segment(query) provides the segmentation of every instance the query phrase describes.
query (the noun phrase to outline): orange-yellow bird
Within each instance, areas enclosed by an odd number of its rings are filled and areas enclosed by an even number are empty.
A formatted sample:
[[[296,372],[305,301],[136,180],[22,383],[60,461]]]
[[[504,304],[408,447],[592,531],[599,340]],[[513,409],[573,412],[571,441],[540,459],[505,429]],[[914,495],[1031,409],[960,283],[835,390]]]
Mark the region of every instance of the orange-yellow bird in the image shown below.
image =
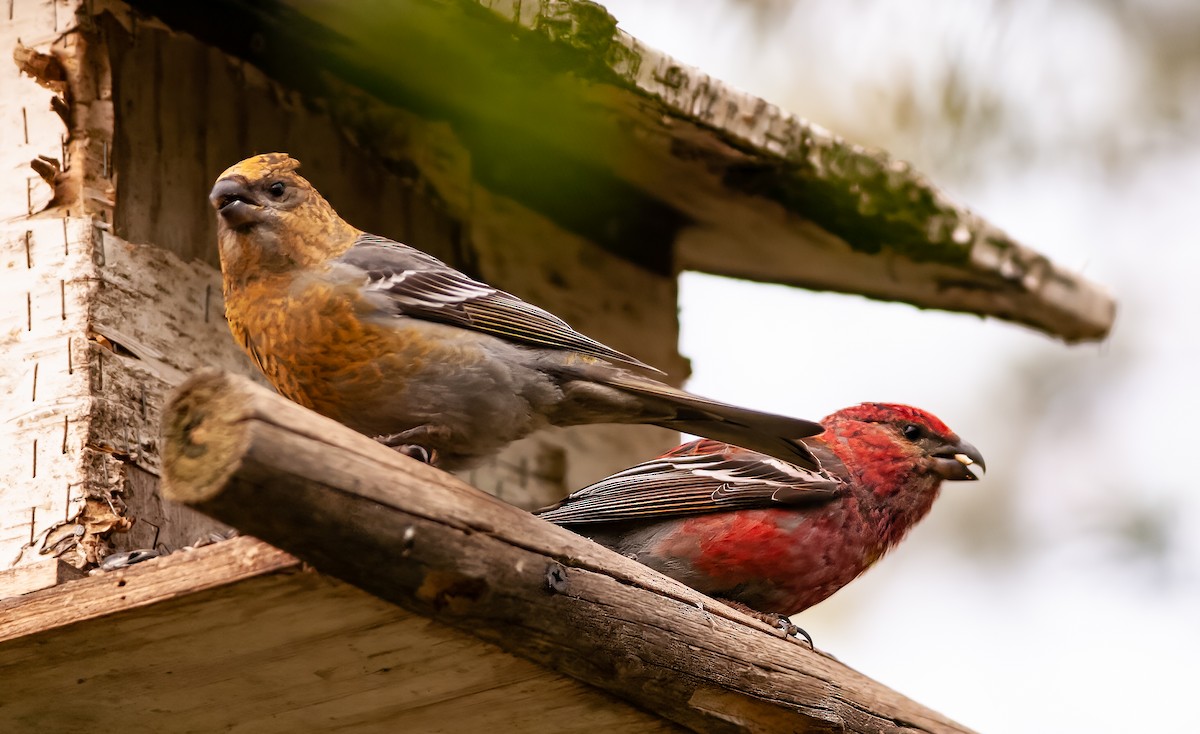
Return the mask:
[[[227,319],[235,337],[278,391],[292,400],[412,455],[447,469],[460,469],[543,427],[601,423],[650,423],[743,446],[803,466],[816,467],[813,457],[800,439],[823,431],[818,423],[753,411],[698,397],[629,370],[649,367],[578,332],[557,317],[510,294],[474,280],[429,255],[395,241],[362,232],[341,219],[328,202],[296,171],[300,162],[276,152],[246,159],[220,174],[209,198],[217,213]]]

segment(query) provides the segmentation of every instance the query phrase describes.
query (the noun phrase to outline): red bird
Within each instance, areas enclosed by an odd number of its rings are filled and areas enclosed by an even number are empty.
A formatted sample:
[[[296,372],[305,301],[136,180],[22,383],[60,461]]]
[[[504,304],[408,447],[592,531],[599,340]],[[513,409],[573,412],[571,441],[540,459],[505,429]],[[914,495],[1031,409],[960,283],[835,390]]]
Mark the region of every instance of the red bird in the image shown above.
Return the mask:
[[[774,624],[829,597],[879,560],[930,510],[943,480],[975,480],[971,466],[986,467],[982,455],[934,416],[919,409],[897,404],[866,403],[836,412],[822,421],[824,433],[803,440],[821,465],[816,472],[765,455],[712,440],[689,442],[654,460],[634,466],[576,492],[554,506],[538,512],[544,519],[567,527],[701,591]]]

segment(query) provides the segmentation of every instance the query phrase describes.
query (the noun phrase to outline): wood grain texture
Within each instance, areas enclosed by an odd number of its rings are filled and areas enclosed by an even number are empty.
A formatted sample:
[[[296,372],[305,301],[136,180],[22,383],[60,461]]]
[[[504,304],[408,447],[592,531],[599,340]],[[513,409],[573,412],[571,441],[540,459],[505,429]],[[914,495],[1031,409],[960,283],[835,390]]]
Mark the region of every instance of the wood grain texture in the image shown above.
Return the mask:
[[[286,553],[252,538],[236,538],[227,542],[173,555],[118,571],[87,578],[59,589],[48,589],[0,601],[0,641],[11,640],[37,633],[44,633],[68,625],[131,610],[268,572],[298,568],[301,562]],[[207,560],[201,564],[188,562],[192,557]]]
[[[264,734],[303,732],[438,732],[519,731],[533,734],[605,730],[658,734],[677,730],[669,723],[463,633],[403,610],[341,582],[302,568],[296,559],[256,539],[238,538],[0,603],[0,730],[14,734],[82,730],[168,733],[224,731]]]
[[[521,656],[630,700],[692,730],[705,732],[794,731],[966,731],[960,726],[795,641],[782,639],[772,629],[619,555],[507,505],[425,465],[421,465],[239,378],[212,373],[191,379],[174,398],[165,416],[164,482],[168,495],[290,551],[319,569],[424,616],[464,629]]]
[[[0,571],[0,600],[51,587],[67,581],[82,578],[84,574],[73,566],[56,559],[45,559],[17,566]]]
[[[90,216],[104,213],[105,184],[82,174],[91,155],[103,152],[103,134],[111,119],[102,98],[103,84],[84,70],[88,49],[74,36],[78,1],[14,0],[6,6],[0,33],[5,62],[0,64],[0,264],[0,360],[0,416],[0,465],[4,466],[0,490],[0,569],[47,560],[37,552],[57,529],[78,520],[85,534],[62,539],[62,558],[81,566],[101,545],[86,501],[108,461],[88,446],[92,400],[87,304],[96,287],[95,226]]]
[[[87,300],[95,285],[88,228],[84,220],[41,219],[18,221],[15,226],[0,228],[0,322],[7,326],[0,334],[4,368],[0,372],[0,448],[5,475],[0,485],[0,569],[38,560],[36,551],[22,552],[40,543],[54,527],[80,515],[86,491],[91,392],[87,335]]]
[[[11,419],[0,426],[0,442],[10,454],[8,477],[0,494],[0,567],[36,560],[62,537],[62,555],[78,565],[97,562],[110,550],[152,546],[154,538],[174,549],[223,526],[196,514],[156,511],[160,411],[167,392],[200,365],[212,365],[253,377],[257,374],[232,339],[224,320],[219,275],[201,263],[185,263],[158,247],[130,244],[85,219],[33,219],[0,235],[10,267],[0,272],[0,287],[19,296],[11,299],[13,321],[25,326],[0,337],[13,368],[0,373],[1,403],[8,406]],[[157,526],[143,525],[135,537],[112,536],[112,529],[126,530],[140,517]],[[88,507],[110,508],[102,524]],[[83,533],[73,546],[65,533],[78,527]],[[113,516],[127,518],[115,526]]]

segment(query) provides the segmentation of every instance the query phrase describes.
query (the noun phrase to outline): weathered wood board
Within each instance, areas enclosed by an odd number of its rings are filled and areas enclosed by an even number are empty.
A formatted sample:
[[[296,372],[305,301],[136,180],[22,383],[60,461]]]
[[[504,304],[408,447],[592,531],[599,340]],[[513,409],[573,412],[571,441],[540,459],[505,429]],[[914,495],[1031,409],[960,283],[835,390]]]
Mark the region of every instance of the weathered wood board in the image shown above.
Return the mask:
[[[673,725],[596,690],[433,621],[412,614],[343,583],[302,568],[295,559],[254,539],[239,538],[0,603],[0,730],[10,734],[87,730],[168,733],[221,731],[271,733],[347,731],[362,732],[587,732],[601,730],[655,734],[678,731]]]
[[[0,373],[0,443],[4,467],[0,490],[0,567],[46,559],[21,550],[45,543],[61,548],[78,565],[97,547],[98,535],[120,519],[87,498],[104,490],[88,486],[90,476],[102,476],[110,461],[88,444],[93,399],[88,320],[89,301],[96,288],[93,213],[102,213],[108,193],[99,165],[93,178],[82,176],[83,162],[104,151],[91,132],[104,130],[112,116],[94,86],[82,89],[67,102],[69,85],[83,76],[72,60],[87,52],[61,37],[73,22],[74,2],[15,0],[7,6],[7,21],[0,24],[0,44],[7,58],[0,66],[0,251],[0,344],[5,368]],[[50,536],[56,529],[86,516],[81,535]]]

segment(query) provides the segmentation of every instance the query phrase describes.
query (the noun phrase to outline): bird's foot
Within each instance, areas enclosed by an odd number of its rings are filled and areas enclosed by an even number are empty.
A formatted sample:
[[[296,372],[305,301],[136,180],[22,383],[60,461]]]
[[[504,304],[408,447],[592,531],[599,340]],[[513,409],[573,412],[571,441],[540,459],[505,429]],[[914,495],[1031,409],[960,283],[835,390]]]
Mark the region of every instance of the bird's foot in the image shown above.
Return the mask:
[[[780,629],[785,637],[803,638],[808,644],[810,648],[816,650],[811,636],[803,629],[797,626],[787,617],[781,614],[764,614],[759,617],[765,622]]]
[[[408,436],[404,433],[376,436],[375,440],[387,446],[408,457],[429,465],[435,465],[437,458],[437,451],[420,445],[408,442]]]
[[[423,424],[398,433],[376,436],[375,440],[409,457],[433,466],[437,466],[440,458],[438,450],[431,446],[446,445],[453,437],[451,431],[444,426]]]
[[[782,614],[762,612],[751,608],[740,602],[727,599],[721,599],[722,602],[783,632],[785,638],[791,637],[802,638],[806,641],[811,649],[815,649],[812,637],[803,629],[793,624],[788,617]]]

